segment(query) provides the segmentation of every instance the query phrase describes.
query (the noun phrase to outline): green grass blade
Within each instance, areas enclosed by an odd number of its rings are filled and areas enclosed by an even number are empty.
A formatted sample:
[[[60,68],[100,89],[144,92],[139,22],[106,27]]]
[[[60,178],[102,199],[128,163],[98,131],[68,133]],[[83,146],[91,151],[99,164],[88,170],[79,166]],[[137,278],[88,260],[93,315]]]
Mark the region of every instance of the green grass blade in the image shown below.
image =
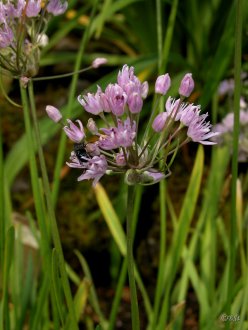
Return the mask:
[[[172,243],[166,264],[165,265],[165,281],[164,279],[165,295],[163,301],[162,309],[160,315],[158,324],[156,329],[160,330],[164,329],[168,315],[168,304],[170,291],[175,277],[180,259],[187,236],[189,232],[190,227],[190,223],[192,219],[195,209],[197,200],[199,193],[203,170],[204,158],[203,147],[200,145],[197,153],[193,170],[191,175],[190,180],[183,204],[180,214],[179,218],[178,225],[174,234]]]
[[[90,290],[90,300],[93,307],[95,311],[99,317],[101,321],[101,324],[104,329],[108,329],[107,322],[100,308],[100,305],[98,300],[96,291],[95,289],[93,279],[90,270],[86,261],[82,254],[78,251],[76,249],[75,253],[78,258],[84,272],[86,278],[90,281],[91,285]]]
[[[4,253],[4,257],[3,278],[2,299],[1,303],[0,324],[0,329],[3,330],[10,330],[10,321],[9,317],[10,317],[8,304],[9,302],[9,295],[8,291],[9,287],[10,269],[13,258],[15,234],[14,228],[12,225],[7,231],[6,235]]]
[[[99,184],[98,183],[94,189],[98,204],[110,231],[114,239],[122,254],[122,255],[126,255],[126,240],[124,231],[117,215],[114,209],[104,188]]]

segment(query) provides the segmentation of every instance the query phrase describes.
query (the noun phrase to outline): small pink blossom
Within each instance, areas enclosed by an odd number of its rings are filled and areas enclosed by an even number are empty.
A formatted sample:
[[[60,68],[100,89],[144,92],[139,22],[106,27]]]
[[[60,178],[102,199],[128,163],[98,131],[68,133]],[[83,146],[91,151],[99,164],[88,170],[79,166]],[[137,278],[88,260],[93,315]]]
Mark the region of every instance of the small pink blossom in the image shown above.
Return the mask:
[[[159,114],[155,117],[155,118],[153,122],[152,127],[153,128],[155,132],[160,132],[164,129],[166,121],[168,117],[168,113],[167,112],[163,112]]]
[[[125,106],[127,102],[127,95],[122,88],[117,84],[109,84],[106,89],[105,92],[106,97],[108,101],[108,103],[112,113],[117,116],[122,116],[125,110]]]
[[[107,59],[105,58],[95,58],[97,59],[93,60],[92,65],[93,68],[97,68],[102,65],[107,63]]]
[[[183,78],[180,85],[179,89],[179,93],[180,95],[185,97],[189,97],[189,96],[192,92],[194,88],[194,81],[191,73],[187,73]]]
[[[170,87],[171,83],[171,80],[169,75],[168,73],[163,75],[162,75],[157,78],[155,85],[155,92],[159,94],[165,95]]]
[[[62,115],[60,111],[56,108],[53,106],[50,105],[46,106],[46,111],[50,119],[52,119],[55,123],[59,122],[62,118]],[[25,76],[24,78],[26,78]]]
[[[101,156],[95,156],[86,163],[85,167],[86,171],[82,175],[78,177],[78,181],[94,179],[92,184],[94,187],[97,183],[106,172],[108,167],[108,165],[106,159],[104,155],[99,155]]]
[[[63,14],[66,10],[68,6],[68,2],[66,1],[62,2],[59,0],[50,0],[46,8],[47,12],[48,12],[56,16]]]
[[[78,122],[79,127],[73,123],[70,119],[67,119],[67,121],[69,124],[69,126],[66,126],[63,128],[66,134],[69,138],[71,140],[76,143],[79,143],[84,139],[85,135],[83,126],[80,120],[76,120],[77,124]]]
[[[41,9],[41,0],[30,0],[27,2],[26,9],[26,16],[29,17],[34,17],[38,16],[39,13]]]

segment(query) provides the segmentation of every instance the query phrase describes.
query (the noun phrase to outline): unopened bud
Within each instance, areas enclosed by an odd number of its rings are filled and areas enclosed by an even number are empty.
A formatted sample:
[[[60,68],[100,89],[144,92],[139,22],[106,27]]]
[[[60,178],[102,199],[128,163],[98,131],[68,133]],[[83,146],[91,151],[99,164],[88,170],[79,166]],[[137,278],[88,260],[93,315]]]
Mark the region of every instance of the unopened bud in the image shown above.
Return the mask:
[[[60,111],[56,108],[54,106],[48,105],[47,107],[46,105],[46,110],[47,114],[51,120],[52,118],[52,120],[57,123],[58,122],[62,119],[62,115]]]
[[[96,124],[94,120],[91,118],[89,118],[87,125],[88,130],[93,134],[97,134],[98,133],[98,129]]]
[[[155,85],[155,92],[159,94],[165,95],[170,87],[171,85],[171,80],[169,75],[168,73],[164,75],[160,75],[157,79]]]
[[[155,132],[161,132],[164,128],[166,121],[168,117],[168,116],[167,112],[163,112],[159,114],[155,117],[155,118],[153,122],[152,127],[153,128]]]
[[[92,63],[92,67],[95,68],[97,68],[102,65],[107,63],[107,59],[105,58],[96,58]]]
[[[191,73],[189,73],[185,75],[181,82],[179,89],[179,94],[182,96],[189,97],[189,96],[192,92],[194,88],[194,81]]]
[[[143,101],[141,97],[138,93],[135,92],[131,94],[128,99],[128,104],[130,112],[136,114],[134,113],[139,113],[141,110],[143,105]]]

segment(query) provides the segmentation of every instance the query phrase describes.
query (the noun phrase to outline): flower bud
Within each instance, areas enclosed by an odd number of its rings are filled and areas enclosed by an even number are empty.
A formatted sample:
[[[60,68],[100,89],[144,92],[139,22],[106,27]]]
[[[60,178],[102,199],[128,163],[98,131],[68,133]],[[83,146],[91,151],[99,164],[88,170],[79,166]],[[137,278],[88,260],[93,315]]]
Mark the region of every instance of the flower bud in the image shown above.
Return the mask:
[[[47,107],[46,105],[46,110],[47,114],[49,117],[51,119],[56,123],[60,121],[62,119],[62,115],[58,109],[53,106],[49,105]],[[25,76],[24,78],[26,78]]]
[[[151,185],[156,183],[160,181],[165,178],[165,174],[154,170],[155,169],[150,169],[152,170],[141,172],[143,171],[132,169],[130,169],[126,172],[125,177],[125,182],[129,185],[134,185],[138,184],[143,185]]]
[[[95,58],[97,59],[93,60],[92,65],[93,68],[97,68],[102,65],[107,63],[107,59],[105,58]]]
[[[38,16],[39,13],[41,9],[41,0],[36,1],[34,0],[29,0],[26,6],[25,13],[26,11],[26,16],[29,17],[34,17]]]
[[[117,165],[120,166],[125,166],[126,164],[125,156],[124,156],[123,152],[119,152],[121,153],[117,153],[116,156],[115,160]]]
[[[163,112],[159,114],[155,117],[155,118],[153,122],[152,127],[153,128],[155,132],[161,132],[164,128],[166,121],[168,117],[168,116],[167,112]]]
[[[145,184],[153,184],[157,183],[165,178],[165,174],[160,172],[154,171],[154,168],[153,171],[145,171],[144,170],[142,179],[143,179],[142,183]]]
[[[148,94],[149,86],[147,81],[146,80],[143,84],[142,82],[141,89],[141,95],[144,100],[146,98]]]
[[[60,0],[50,0],[46,8],[48,12],[56,16],[63,14],[66,10],[68,6],[67,0],[62,3]]]
[[[87,125],[88,130],[93,134],[97,134],[98,133],[98,129],[96,124],[94,120],[91,118],[89,118]]]
[[[182,96],[189,97],[189,96],[192,92],[194,88],[194,81],[191,73],[189,73],[185,75],[181,82],[179,89],[179,94]]]
[[[141,110],[143,105],[143,101],[141,97],[138,93],[134,92],[129,96],[128,100],[128,104],[130,112],[136,114],[134,113],[139,113]]]
[[[168,73],[164,75],[160,75],[157,79],[155,85],[155,92],[159,94],[165,95],[170,87],[171,85],[171,80],[169,75]]]

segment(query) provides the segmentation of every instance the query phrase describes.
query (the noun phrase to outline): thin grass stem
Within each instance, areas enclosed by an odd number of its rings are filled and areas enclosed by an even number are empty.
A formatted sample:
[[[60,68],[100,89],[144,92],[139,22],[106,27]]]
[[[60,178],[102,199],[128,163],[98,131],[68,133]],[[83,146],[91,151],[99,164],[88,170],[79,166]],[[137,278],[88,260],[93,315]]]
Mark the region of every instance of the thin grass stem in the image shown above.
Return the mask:
[[[127,211],[126,233],[127,237],[127,262],[129,282],[131,299],[131,305],[132,325],[132,329],[135,330],[140,330],[139,311],[138,302],[136,288],[134,272],[134,268],[133,247],[133,235],[132,224],[133,214],[134,196],[134,192],[135,186],[128,186]]]
[[[241,62],[242,40],[242,0],[237,0],[236,5],[236,14],[235,37],[235,43],[234,66],[234,78],[235,82],[234,99],[234,128],[233,132],[232,169],[231,197],[231,212],[230,235],[229,258],[228,276],[227,285],[227,297],[226,310],[227,316],[231,311],[231,305],[233,293],[233,289],[235,281],[235,266],[236,246],[237,230],[236,207],[236,192],[237,190],[236,186],[238,171],[238,147],[240,120],[240,105],[241,83]],[[226,322],[226,329],[230,329],[230,322]]]
[[[72,329],[78,329],[75,314],[73,301],[70,289],[69,281],[67,276],[64,257],[59,235],[55,214],[53,207],[52,198],[49,183],[46,167],[45,161],[42,149],[42,145],[36,112],[33,87],[32,81],[30,81],[28,87],[30,101],[31,107],[31,112],[34,124],[35,139],[36,139],[38,149],[38,153],[40,164],[45,195],[46,199],[47,207],[51,225],[51,231],[55,248],[58,254],[59,266],[61,277],[63,287],[71,320],[71,325]]]
[[[62,132],[60,139],[57,157],[55,167],[53,183],[53,188],[52,195],[54,206],[57,201],[60,183],[60,175],[61,169],[63,165],[66,145],[66,135]],[[90,33],[94,16],[96,11],[99,0],[95,0],[91,13],[90,18],[90,24],[87,26],[82,38],[77,55],[76,62],[75,61],[74,73],[79,71],[86,45],[90,37]],[[72,106],[76,92],[76,89],[79,73],[74,74],[70,85],[68,102],[66,114],[67,117],[70,117]]]

